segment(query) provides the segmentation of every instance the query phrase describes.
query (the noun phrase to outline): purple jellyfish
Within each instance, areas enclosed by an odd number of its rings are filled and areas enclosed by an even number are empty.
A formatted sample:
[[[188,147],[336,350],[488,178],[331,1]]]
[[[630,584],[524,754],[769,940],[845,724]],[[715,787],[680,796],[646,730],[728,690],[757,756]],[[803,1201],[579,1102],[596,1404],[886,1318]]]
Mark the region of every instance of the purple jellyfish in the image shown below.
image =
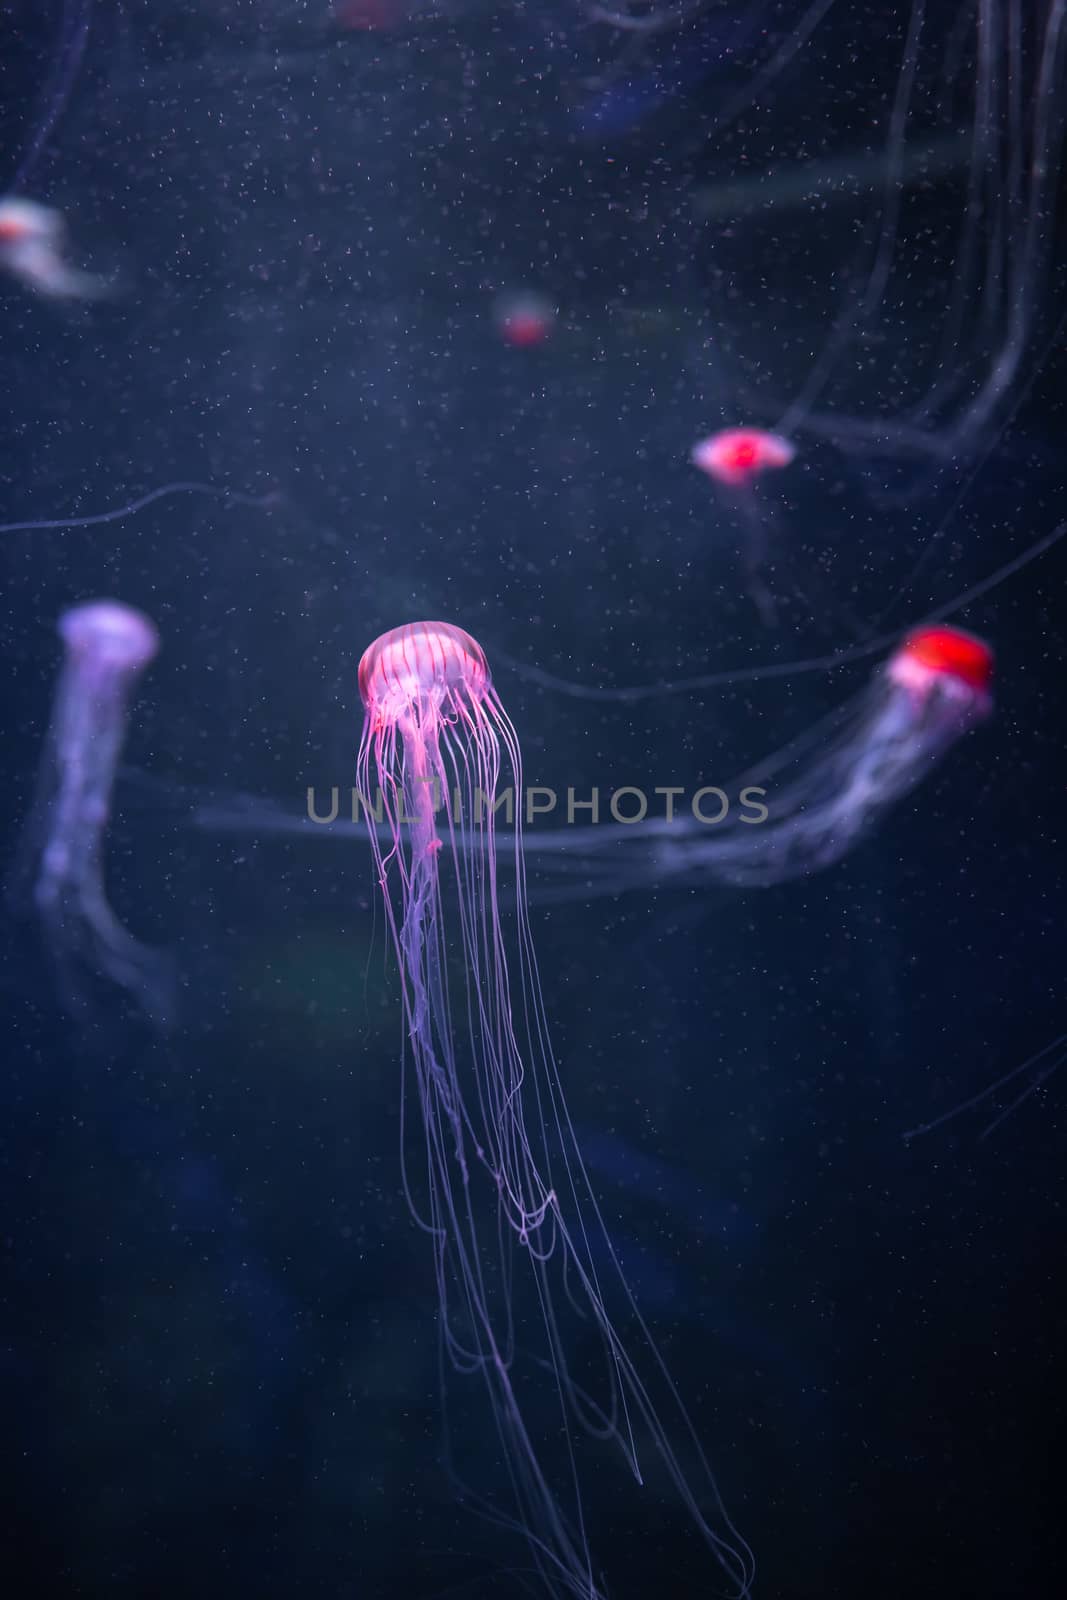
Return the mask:
[[[66,652],[39,777],[37,793],[12,883],[14,901],[31,905],[57,969],[64,1005],[73,1016],[86,1014],[92,979],[103,977],[123,987],[154,1022],[165,1024],[172,1008],[173,972],[169,957],[138,942],[117,920],[106,898],[103,867],[103,846],[117,764],[123,745],[129,702],[138,678],[158,652],[158,630],[145,615],[116,601],[93,601],[64,612],[58,627]]]

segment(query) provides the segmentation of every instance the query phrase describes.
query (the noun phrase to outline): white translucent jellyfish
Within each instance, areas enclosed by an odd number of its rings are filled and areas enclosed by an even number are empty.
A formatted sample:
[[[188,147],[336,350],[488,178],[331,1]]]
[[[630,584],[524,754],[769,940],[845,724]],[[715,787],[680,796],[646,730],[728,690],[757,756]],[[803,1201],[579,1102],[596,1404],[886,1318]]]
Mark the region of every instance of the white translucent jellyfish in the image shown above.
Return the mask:
[[[43,296],[59,299],[91,299],[104,297],[112,292],[113,286],[109,280],[85,272],[70,265],[64,257],[67,224],[59,211],[24,198],[9,196],[0,200],[0,267]]]
[[[544,343],[553,333],[557,317],[556,306],[543,294],[529,290],[500,293],[493,302],[493,318],[500,337],[504,343],[519,349],[532,348]]]
[[[59,979],[62,1003],[71,1014],[82,1018],[91,1008],[94,986],[101,978],[121,986],[150,1019],[164,1026],[172,1011],[174,976],[169,956],[139,943],[119,922],[108,903],[104,881],[104,847],[116,770],[124,742],[129,703],[138,680],[158,652],[159,640],[155,625],[143,614],[119,602],[107,600],[81,604],[62,615],[58,628],[66,652],[40,770],[37,793],[8,891],[15,908],[35,915]]]

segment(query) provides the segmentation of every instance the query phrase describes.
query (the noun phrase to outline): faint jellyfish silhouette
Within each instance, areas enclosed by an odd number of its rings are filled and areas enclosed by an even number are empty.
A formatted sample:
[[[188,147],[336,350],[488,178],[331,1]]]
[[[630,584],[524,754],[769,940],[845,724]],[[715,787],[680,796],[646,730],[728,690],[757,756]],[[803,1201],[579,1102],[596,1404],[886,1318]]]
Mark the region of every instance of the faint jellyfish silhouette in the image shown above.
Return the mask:
[[[743,558],[750,594],[766,626],[775,625],[777,618],[773,597],[762,573],[768,558],[774,519],[772,506],[758,499],[758,480],[764,473],[787,467],[795,459],[796,449],[786,438],[759,428],[731,427],[715,433],[694,446],[690,454],[691,462],[711,478],[717,487],[723,505],[740,520],[744,542]]]
[[[70,265],[64,258],[66,225],[61,212],[33,201],[10,196],[0,200],[0,267],[40,294],[57,299],[88,299],[104,297],[113,292],[114,284],[105,278],[87,273]]]
[[[556,308],[546,295],[527,290],[519,292],[508,292],[498,295],[493,304],[493,316],[496,327],[503,342],[515,348],[533,348],[545,342],[554,331],[557,315]]]
[[[727,1518],[692,1424],[627,1285],[595,1200],[566,1106],[549,1030],[526,907],[521,826],[521,759],[517,735],[492,685],[484,652],[456,625],[429,622],[397,628],[379,638],[362,657],[358,679],[366,713],[358,760],[358,787],[401,977],[404,1025],[402,1095],[412,1094],[425,1135],[425,1165],[420,1175],[405,1163],[403,1185],[415,1221],[430,1237],[436,1269],[443,1376],[479,1378],[489,1399],[502,1461],[484,1491],[464,1484],[464,1498],[498,1523],[522,1533],[547,1593],[599,1600],[605,1593],[589,1543],[580,1431],[614,1446],[640,1485],[647,1460],[672,1486],[736,1596],[750,1592],[752,1555]],[[498,892],[497,817],[519,795],[510,855],[516,893],[503,902]]]
[[[719,482],[731,487],[746,487],[767,469],[779,469],[789,465],[796,455],[794,446],[782,437],[758,428],[733,427],[722,430],[708,437],[692,449],[691,458],[697,466]]]
[[[71,608],[57,624],[66,652],[40,770],[37,793],[7,890],[14,909],[34,914],[57,973],[62,1002],[71,1015],[81,1018],[90,1013],[94,982],[103,978],[120,986],[153,1022],[165,1027],[172,1015],[175,970],[168,954],[143,946],[119,923],[107,900],[102,856],[116,770],[124,741],[129,703],[138,679],[159,650],[156,626],[143,614],[117,601],[93,601]]]

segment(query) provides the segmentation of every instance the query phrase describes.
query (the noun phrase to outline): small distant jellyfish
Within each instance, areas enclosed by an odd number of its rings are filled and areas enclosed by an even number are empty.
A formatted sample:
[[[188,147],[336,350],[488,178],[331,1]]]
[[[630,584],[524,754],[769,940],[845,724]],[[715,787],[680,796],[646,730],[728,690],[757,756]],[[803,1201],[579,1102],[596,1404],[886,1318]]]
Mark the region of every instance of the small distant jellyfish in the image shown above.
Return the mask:
[[[34,291],[51,298],[82,299],[98,298],[109,293],[112,286],[106,280],[73,267],[62,258],[66,239],[66,222],[59,211],[20,197],[9,196],[0,200],[0,266]]]
[[[768,469],[779,469],[790,465],[796,454],[795,448],[788,440],[767,431],[748,428],[728,428],[710,436],[695,446],[691,454],[692,462],[710,476],[729,486],[745,486]]]
[[[531,348],[541,344],[552,334],[556,320],[556,308],[544,295],[531,291],[505,293],[497,297],[493,309],[494,320],[503,341],[515,348]]]
[[[971,701],[984,716],[992,707],[993,653],[988,645],[974,635],[950,626],[935,625],[919,628],[908,635],[889,661],[885,672],[892,682],[909,693],[916,702],[923,704],[935,693],[947,696],[950,701],[966,706]]]
[[[724,503],[742,522],[745,539],[744,559],[750,593],[765,624],[773,627],[777,619],[774,599],[762,575],[768,552],[771,509],[757,501],[757,481],[765,472],[783,469],[791,464],[796,454],[795,447],[785,438],[762,429],[737,427],[722,430],[702,440],[690,451],[690,461],[716,483]]]
[[[153,623],[140,612],[117,601],[94,601],[75,607],[62,615],[58,627],[66,652],[39,777],[37,795],[8,891],[15,910],[29,910],[37,919],[59,979],[62,1002],[70,1014],[82,1019],[89,1010],[93,983],[103,978],[121,986],[152,1021],[164,1026],[171,1016],[174,972],[168,955],[142,945],[121,925],[108,904],[104,885],[103,850],[117,766],[123,747],[129,704],[139,677],[157,654],[160,639]]]

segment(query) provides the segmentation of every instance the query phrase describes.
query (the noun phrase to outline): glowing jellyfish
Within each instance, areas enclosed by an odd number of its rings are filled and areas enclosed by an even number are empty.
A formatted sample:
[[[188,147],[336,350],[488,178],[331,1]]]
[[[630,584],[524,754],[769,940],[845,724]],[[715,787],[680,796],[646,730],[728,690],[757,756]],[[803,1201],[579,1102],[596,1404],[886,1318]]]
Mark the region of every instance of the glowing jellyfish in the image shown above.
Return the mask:
[[[992,712],[993,654],[983,641],[958,629],[936,624],[915,630],[901,644],[860,696],[777,754],[761,762],[722,793],[748,795],[748,809],[716,826],[713,811],[700,820],[681,811],[673,820],[658,819],[617,830],[594,828],[543,841],[546,863],[583,880],[573,897],[682,880],[688,885],[711,883],[766,887],[826,869],[853,851],[897,801],[917,786],[956,742]],[[755,805],[767,808],[764,817],[756,816]]]
[[[102,856],[116,770],[123,746],[129,703],[137,681],[158,652],[159,638],[153,623],[143,614],[116,601],[96,601],[77,606],[60,617],[59,630],[66,652],[38,782],[38,791],[9,889],[16,903],[32,907],[58,974],[62,999],[69,1012],[80,1017],[88,1010],[93,982],[101,977],[121,986],[152,1020],[165,1024],[171,1010],[173,974],[169,957],[139,943],[117,920],[106,897]]]
[[[737,427],[722,430],[704,439],[692,449],[691,458],[694,464],[718,482],[730,487],[747,487],[766,471],[784,468],[792,462],[796,454],[795,448],[788,440],[762,429]]]
[[[744,558],[750,592],[765,624],[773,626],[776,616],[773,598],[762,574],[768,554],[772,516],[771,507],[757,502],[757,480],[767,472],[780,470],[790,465],[795,456],[795,447],[785,438],[762,429],[737,427],[722,430],[704,439],[693,448],[690,455],[691,462],[712,479],[726,508],[736,513],[741,522],[744,538]]]
[[[726,1517],[690,1421],[630,1296],[601,1219],[572,1129],[552,1048],[525,903],[520,818],[516,818],[512,861],[519,893],[505,918],[498,898],[497,811],[509,793],[522,792],[518,736],[492,685],[484,653],[470,635],[452,624],[428,622],[393,629],[370,646],[359,665],[359,684],[366,711],[358,762],[358,788],[371,821],[369,837],[401,974],[404,1018],[403,1093],[415,1097],[425,1134],[425,1169],[420,1178],[405,1168],[405,1191],[415,1220],[429,1235],[436,1271],[444,1373],[479,1381],[489,1399],[504,1463],[494,1501],[480,1494],[476,1502],[492,1518],[522,1531],[547,1592],[595,1600],[604,1593],[589,1545],[575,1432],[580,1429],[614,1445],[639,1483],[646,1455],[667,1474],[737,1594],[748,1593],[752,1558]],[[701,1464],[703,1505],[684,1473],[659,1414],[670,1411],[687,1454]],[[546,1404],[556,1413],[546,1432],[565,1441],[553,1467],[535,1441],[528,1418],[542,1419]],[[574,1378],[568,1335],[594,1343],[593,1373]],[[620,1317],[634,1336],[624,1345]],[[523,1405],[531,1387],[538,1403]]]
[[[0,198],[0,267],[40,294],[54,298],[98,298],[109,293],[112,287],[105,279],[91,275],[71,266],[64,258],[66,227],[61,212],[36,202],[16,197]]]
[[[500,336],[505,343],[516,348],[533,348],[545,342],[553,332],[556,320],[556,308],[545,295],[532,291],[502,293],[493,303],[493,317]]]
[[[77,516],[19,521],[0,525],[0,535],[29,531],[43,531],[100,526],[121,520],[136,514],[157,501],[179,493],[218,498],[228,505],[240,505],[263,509],[271,509],[283,504],[282,497],[277,491],[271,491],[261,496],[252,496],[219,486],[188,481],[177,481],[159,487],[122,506],[105,511]]]

